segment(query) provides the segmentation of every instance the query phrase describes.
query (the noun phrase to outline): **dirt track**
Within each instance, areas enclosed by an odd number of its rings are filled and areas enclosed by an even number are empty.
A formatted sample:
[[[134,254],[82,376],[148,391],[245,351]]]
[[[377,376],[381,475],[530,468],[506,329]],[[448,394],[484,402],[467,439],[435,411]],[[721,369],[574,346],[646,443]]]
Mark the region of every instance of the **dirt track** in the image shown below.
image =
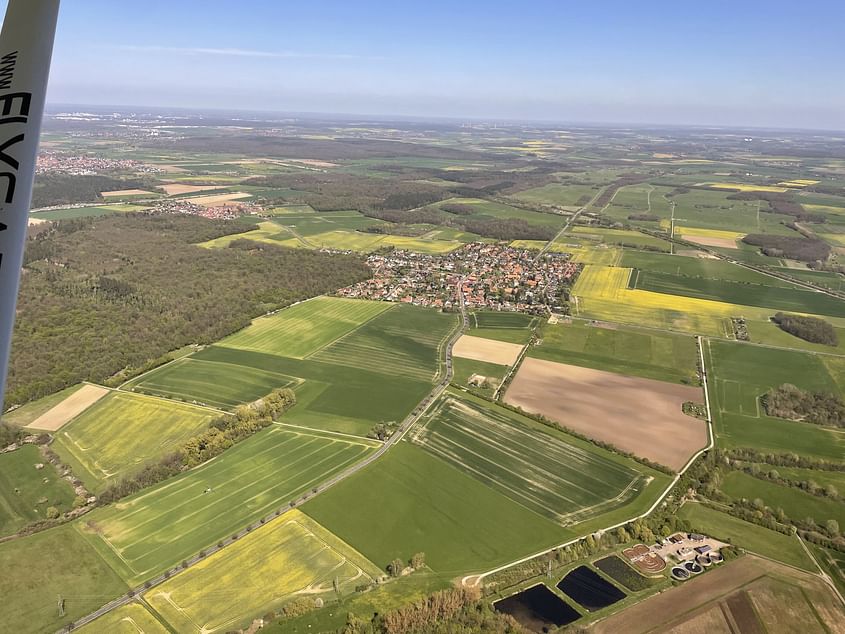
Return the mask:
[[[522,345],[466,335],[462,335],[453,348],[453,354],[458,357],[504,365],[512,365],[518,357],[522,349]]]
[[[677,470],[681,468],[692,455],[707,444],[706,423],[683,414],[681,407],[684,401],[704,402],[701,389],[536,359],[526,358],[505,395],[506,402],[530,412],[542,414],[576,431]]]
[[[30,424],[29,428],[46,431],[56,431],[76,416],[107,394],[110,390],[94,385],[85,385],[70,396],[43,414]]]

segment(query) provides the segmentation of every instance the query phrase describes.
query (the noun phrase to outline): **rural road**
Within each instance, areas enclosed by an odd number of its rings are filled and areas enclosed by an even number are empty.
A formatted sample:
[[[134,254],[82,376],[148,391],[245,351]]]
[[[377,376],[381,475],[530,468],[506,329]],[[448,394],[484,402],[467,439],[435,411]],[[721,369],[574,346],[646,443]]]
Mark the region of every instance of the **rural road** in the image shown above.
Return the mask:
[[[226,547],[255,529],[293,508],[306,500],[310,499],[358,472],[374,462],[404,437],[407,432],[438,398],[450,383],[453,376],[452,348],[457,340],[468,327],[468,320],[462,288],[464,280],[460,279],[456,286],[461,312],[461,325],[447,340],[445,352],[446,373],[433,389],[404,420],[395,433],[373,453],[361,461],[320,484],[309,492],[302,494],[298,500],[281,506],[278,510],[254,522],[231,536],[220,541],[220,545],[212,545],[177,566],[154,578],[148,580],[93,612],[75,621],[72,626],[63,628],[57,632],[69,632],[133,601],[136,597],[163,583],[177,574],[201,561],[210,555]]]
[[[569,230],[571,226],[583,212],[593,204],[599,196],[603,193],[605,188],[602,188],[596,193],[590,201],[576,211],[567,221],[563,228],[543,247],[535,258],[535,261],[545,254],[554,243]]]

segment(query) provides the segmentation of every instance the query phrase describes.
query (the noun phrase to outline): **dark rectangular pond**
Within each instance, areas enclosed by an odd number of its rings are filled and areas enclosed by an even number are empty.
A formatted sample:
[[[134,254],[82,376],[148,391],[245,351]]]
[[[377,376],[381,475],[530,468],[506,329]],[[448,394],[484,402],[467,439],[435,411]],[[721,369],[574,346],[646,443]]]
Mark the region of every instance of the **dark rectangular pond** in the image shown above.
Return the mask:
[[[612,579],[622,585],[629,590],[634,591],[642,590],[651,586],[654,582],[641,575],[615,555],[611,555],[595,562],[593,565]]]
[[[557,585],[559,589],[589,611],[594,611],[613,604],[627,596],[624,592],[604,579],[594,571],[585,566],[580,566],[567,574]]]
[[[545,632],[573,622],[580,617],[579,613],[543,584],[539,584],[494,603],[493,606],[497,611],[511,615],[523,626],[535,632]]]

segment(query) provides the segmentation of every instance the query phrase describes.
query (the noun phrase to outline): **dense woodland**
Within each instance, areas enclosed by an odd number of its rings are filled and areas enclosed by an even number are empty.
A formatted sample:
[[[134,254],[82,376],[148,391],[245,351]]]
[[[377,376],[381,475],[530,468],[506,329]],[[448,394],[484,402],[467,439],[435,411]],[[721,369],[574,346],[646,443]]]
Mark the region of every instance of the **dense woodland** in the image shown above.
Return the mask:
[[[788,258],[810,263],[824,262],[829,258],[831,250],[828,244],[818,239],[810,239],[802,237],[751,233],[742,238],[743,243],[758,246],[765,255],[778,258]]]
[[[816,317],[787,314],[779,312],[772,317],[772,321],[786,332],[809,342],[823,344],[836,347],[839,342],[838,334],[833,326],[825,320]]]
[[[31,208],[35,209],[50,206],[88,202],[98,202],[104,200],[99,192],[135,188],[148,189],[156,189],[155,181],[150,178],[129,178],[123,179],[100,175],[86,175],[80,176],[60,174],[39,174],[35,181],[33,189]]]
[[[127,368],[143,368],[166,353],[191,343],[209,344],[247,325],[251,318],[308,297],[319,295],[367,278],[371,273],[361,257],[289,249],[237,239],[229,249],[204,249],[191,243],[250,229],[249,224],[190,217],[132,214],[58,223],[58,227],[29,241],[15,327],[6,407],[34,399],[83,380],[102,382]]]
[[[801,420],[813,423],[840,427],[845,426],[845,404],[838,396],[831,394],[804,391],[791,384],[784,384],[771,390],[762,398],[768,415],[786,419]]]

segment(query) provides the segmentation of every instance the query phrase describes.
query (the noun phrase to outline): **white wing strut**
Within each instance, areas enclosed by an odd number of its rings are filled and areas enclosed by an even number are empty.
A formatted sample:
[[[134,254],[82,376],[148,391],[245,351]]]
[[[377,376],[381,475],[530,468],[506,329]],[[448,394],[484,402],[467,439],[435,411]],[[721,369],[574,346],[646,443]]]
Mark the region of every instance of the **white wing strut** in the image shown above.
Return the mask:
[[[59,0],[9,0],[0,38],[0,412],[2,407],[7,377],[10,348],[32,190],[36,157],[59,5]]]

